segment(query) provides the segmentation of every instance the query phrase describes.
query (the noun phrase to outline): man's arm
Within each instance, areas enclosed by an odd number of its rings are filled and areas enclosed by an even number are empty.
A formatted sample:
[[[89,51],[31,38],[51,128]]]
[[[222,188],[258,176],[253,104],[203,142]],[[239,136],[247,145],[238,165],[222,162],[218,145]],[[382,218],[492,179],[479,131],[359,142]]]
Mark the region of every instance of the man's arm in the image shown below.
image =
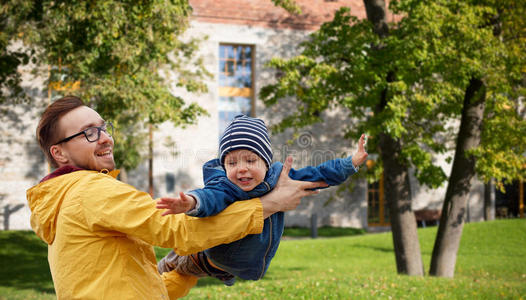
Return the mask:
[[[86,221],[93,231],[107,234],[111,231],[136,237],[150,244],[166,248],[174,248],[178,254],[183,255],[194,253],[225,243],[229,243],[242,238],[249,234],[259,234],[263,228],[263,219],[278,211],[285,211],[295,209],[300,202],[302,197],[317,193],[305,190],[326,185],[322,183],[293,181],[289,178],[286,172],[282,172],[279,182],[274,190],[260,199],[256,198],[251,200],[235,202],[222,212],[215,216],[204,218],[194,218],[183,214],[173,215],[163,217],[161,211],[155,208],[155,202],[147,193],[141,192],[104,174],[97,174],[84,191],[80,203]],[[284,167],[284,171],[289,170],[292,161],[289,157]]]
[[[87,225],[95,234],[120,236],[125,235],[132,236],[152,245],[175,249],[178,254],[185,255],[198,252],[225,243],[229,243],[244,237],[248,234],[256,234],[262,232],[263,222],[263,209],[261,201],[257,199],[240,202],[230,206],[217,216],[206,218],[195,218],[182,214],[162,216],[162,211],[155,208],[156,203],[147,193],[142,192],[107,175],[98,173],[91,177],[88,186],[79,196],[80,214],[84,215]]]

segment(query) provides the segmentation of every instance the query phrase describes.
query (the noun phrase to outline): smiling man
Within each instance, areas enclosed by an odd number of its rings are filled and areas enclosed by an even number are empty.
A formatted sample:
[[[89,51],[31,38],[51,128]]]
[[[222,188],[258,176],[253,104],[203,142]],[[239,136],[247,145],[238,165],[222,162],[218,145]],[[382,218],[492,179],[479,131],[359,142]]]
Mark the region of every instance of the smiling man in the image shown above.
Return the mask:
[[[79,106],[63,116],[59,121],[57,133],[67,137],[53,144],[50,148],[50,153],[58,164],[71,164],[87,170],[103,170],[101,169],[113,170],[115,167],[112,150],[114,142],[112,138],[113,130],[113,124],[106,122],[92,109],[85,106]],[[74,126],[68,126],[68,124],[74,124]]]
[[[277,212],[294,209],[303,196],[315,194],[311,189],[325,185],[320,183],[294,181],[286,176],[291,166],[289,159],[275,191],[263,197],[235,203],[216,216],[200,219],[181,214],[162,217],[153,200],[149,195],[115,179],[119,171],[114,170],[112,124],[106,121],[94,110],[84,105],[81,99],[70,95],[53,102],[44,112],[37,128],[38,141],[50,164],[56,169],[37,185],[28,190],[27,197],[31,212],[31,226],[40,238],[48,244],[48,259],[58,299],[166,299],[184,296],[196,282],[198,278],[173,272],[163,273],[162,278],[157,272],[155,255],[152,245],[174,249],[179,255],[188,255],[224,243],[235,241],[249,234],[261,233],[263,225],[263,219]]]

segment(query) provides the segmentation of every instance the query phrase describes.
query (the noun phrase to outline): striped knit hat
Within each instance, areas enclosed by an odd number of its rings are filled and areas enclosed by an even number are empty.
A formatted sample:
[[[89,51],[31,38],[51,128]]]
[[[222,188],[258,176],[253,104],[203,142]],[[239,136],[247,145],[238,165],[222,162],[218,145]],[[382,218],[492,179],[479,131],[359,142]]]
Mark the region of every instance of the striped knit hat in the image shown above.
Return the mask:
[[[267,129],[263,120],[242,115],[238,115],[233,120],[226,128],[224,133],[220,140],[219,151],[219,156],[221,164],[224,164],[225,157],[229,152],[240,149],[247,149],[259,155],[269,167],[272,161],[273,155]]]

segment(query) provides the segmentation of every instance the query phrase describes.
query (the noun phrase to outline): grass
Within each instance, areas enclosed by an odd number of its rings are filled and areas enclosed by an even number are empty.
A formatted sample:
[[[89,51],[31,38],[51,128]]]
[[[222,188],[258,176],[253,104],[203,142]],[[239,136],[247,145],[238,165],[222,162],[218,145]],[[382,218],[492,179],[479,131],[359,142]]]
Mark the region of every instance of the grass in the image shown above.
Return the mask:
[[[47,260],[47,245],[38,238],[33,232],[27,231],[0,231],[0,299],[56,299],[54,292],[53,284]]]
[[[365,229],[350,228],[324,227],[326,226],[317,228],[318,237],[332,237],[349,236],[360,235],[366,233]],[[289,237],[308,237],[312,234],[310,228],[293,227],[289,227],[284,229],[284,236]]]
[[[200,279],[187,298],[192,299],[524,299],[526,294],[526,221],[522,219],[513,219],[465,224],[457,261],[455,278],[415,277],[396,275],[391,233],[370,234],[348,237],[290,240],[283,241],[265,278],[256,282],[239,280],[233,287],[226,287],[213,278]],[[0,299],[54,299],[51,280],[47,266],[45,245],[36,239],[31,232],[1,232],[0,237],[0,263],[4,266],[0,271]],[[424,264],[428,268],[437,227],[419,229],[419,236]],[[156,248],[159,257],[166,253],[166,249]]]

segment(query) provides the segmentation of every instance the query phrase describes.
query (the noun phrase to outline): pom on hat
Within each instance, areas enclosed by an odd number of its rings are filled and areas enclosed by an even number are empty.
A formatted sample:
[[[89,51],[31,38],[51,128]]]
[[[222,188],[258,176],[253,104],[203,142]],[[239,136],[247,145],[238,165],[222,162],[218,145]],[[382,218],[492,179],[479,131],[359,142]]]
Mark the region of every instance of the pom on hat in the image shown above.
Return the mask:
[[[220,140],[219,151],[219,156],[221,164],[224,164],[225,157],[229,152],[240,149],[247,149],[259,155],[264,160],[268,167],[270,167],[273,157],[270,140],[266,126],[263,120],[242,115],[238,115],[233,120],[226,128],[224,133]]]

